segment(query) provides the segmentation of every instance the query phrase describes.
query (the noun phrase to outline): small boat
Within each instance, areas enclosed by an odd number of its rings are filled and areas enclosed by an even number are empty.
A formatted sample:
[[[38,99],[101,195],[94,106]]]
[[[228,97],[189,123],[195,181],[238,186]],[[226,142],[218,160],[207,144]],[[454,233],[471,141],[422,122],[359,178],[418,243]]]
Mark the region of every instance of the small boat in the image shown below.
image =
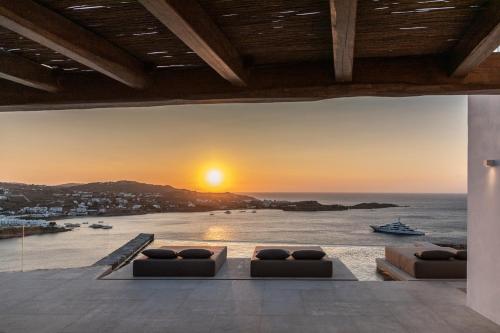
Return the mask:
[[[425,233],[421,231],[414,230],[414,229],[400,222],[400,218],[395,222],[388,224],[380,226],[378,226],[370,225],[371,228],[376,232],[392,234],[399,235],[425,235]]]
[[[103,225],[99,224],[92,224],[88,226],[90,227],[88,228],[98,229],[103,228]]]
[[[80,224],[76,223],[64,223],[65,227],[72,228],[76,228],[81,226]]]
[[[245,213],[247,211],[245,210],[240,210],[240,213]]]
[[[210,213],[211,216],[215,215],[213,214],[215,213]]]
[[[256,213],[255,209],[254,211],[253,209],[252,213]]]
[[[88,224],[88,222],[82,222],[82,224]]]
[[[114,228],[110,225],[101,225],[101,228],[104,229],[111,229]]]
[[[99,224],[105,223],[102,221],[98,221]]]
[[[231,214],[231,211],[228,210],[223,213],[227,214]]]

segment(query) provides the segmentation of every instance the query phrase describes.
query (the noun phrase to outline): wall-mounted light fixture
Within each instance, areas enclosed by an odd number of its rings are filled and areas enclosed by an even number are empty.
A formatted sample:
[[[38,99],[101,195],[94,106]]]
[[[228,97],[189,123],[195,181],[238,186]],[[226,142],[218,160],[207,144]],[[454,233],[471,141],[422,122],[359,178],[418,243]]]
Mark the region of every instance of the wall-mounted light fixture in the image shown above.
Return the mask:
[[[499,160],[484,160],[484,166],[487,167],[494,167],[498,165],[499,165],[500,160],[499,162]]]

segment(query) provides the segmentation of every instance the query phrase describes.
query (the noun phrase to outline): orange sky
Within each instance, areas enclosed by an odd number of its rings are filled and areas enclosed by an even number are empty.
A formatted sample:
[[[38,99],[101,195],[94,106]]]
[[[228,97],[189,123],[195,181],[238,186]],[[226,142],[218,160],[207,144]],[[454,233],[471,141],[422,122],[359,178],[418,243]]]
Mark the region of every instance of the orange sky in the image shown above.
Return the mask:
[[[467,118],[465,96],[404,98],[357,98],[297,103],[204,105],[143,108],[0,113],[0,180],[49,184],[127,179],[199,190],[227,190],[237,192],[267,191],[338,192],[466,192]],[[224,186],[212,189],[206,185],[204,174],[210,168],[221,168],[225,177]]]

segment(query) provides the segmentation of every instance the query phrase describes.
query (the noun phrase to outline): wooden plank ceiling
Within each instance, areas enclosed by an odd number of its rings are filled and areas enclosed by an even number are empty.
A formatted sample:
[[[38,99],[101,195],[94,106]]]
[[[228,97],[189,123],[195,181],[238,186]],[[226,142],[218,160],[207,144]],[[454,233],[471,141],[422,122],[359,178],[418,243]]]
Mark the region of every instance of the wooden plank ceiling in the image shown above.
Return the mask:
[[[351,96],[407,96],[431,94],[500,94],[500,53],[492,53],[500,44],[500,2],[496,0],[397,1],[377,0],[258,0],[236,1],[214,0],[87,0],[78,2],[67,0],[0,0],[0,111],[177,104],[184,103],[263,102],[313,100]]]

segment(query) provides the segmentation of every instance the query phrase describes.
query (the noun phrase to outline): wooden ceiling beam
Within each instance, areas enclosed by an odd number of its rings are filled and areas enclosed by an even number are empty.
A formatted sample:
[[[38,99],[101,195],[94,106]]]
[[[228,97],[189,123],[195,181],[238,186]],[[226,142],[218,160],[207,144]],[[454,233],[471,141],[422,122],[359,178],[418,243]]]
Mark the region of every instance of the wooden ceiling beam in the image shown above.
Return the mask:
[[[62,16],[31,0],[0,0],[0,25],[76,61],[133,88],[143,88],[146,84],[146,77],[144,73],[142,63],[124,51],[102,38],[78,25]]]
[[[0,78],[14,82],[26,86],[49,92],[56,92],[60,89],[56,78],[54,74],[50,69],[20,57],[12,55],[6,52],[2,52],[0,55]]]
[[[335,76],[337,82],[348,82],[352,81],[354,57],[355,34],[356,22],[357,0],[330,0],[330,5],[331,25],[333,44],[333,57]]]
[[[459,42],[452,52],[450,57],[451,75],[455,77],[464,77],[491,55],[496,48],[500,46],[500,1],[496,0],[490,0],[485,7],[480,12],[467,31],[464,36]]]
[[[237,86],[246,86],[247,75],[239,55],[234,47],[196,0],[138,0],[142,5],[153,15],[220,75],[225,79]]]
[[[107,107],[141,107],[159,105],[261,102],[304,101],[327,99],[341,97],[372,96],[387,96],[396,97],[426,95],[481,94],[500,94],[500,53],[489,58],[464,79],[450,77],[445,67],[446,59],[434,57],[370,58],[357,59],[353,74],[353,83],[337,83],[326,68],[330,65],[326,63],[251,68],[252,74],[246,89],[228,85],[226,81],[210,69],[165,70],[156,72],[151,79],[151,84],[143,90],[131,89],[96,73],[68,73],[61,78],[64,90],[57,94],[49,94],[20,86],[6,81],[0,82],[0,111],[65,109]]]

